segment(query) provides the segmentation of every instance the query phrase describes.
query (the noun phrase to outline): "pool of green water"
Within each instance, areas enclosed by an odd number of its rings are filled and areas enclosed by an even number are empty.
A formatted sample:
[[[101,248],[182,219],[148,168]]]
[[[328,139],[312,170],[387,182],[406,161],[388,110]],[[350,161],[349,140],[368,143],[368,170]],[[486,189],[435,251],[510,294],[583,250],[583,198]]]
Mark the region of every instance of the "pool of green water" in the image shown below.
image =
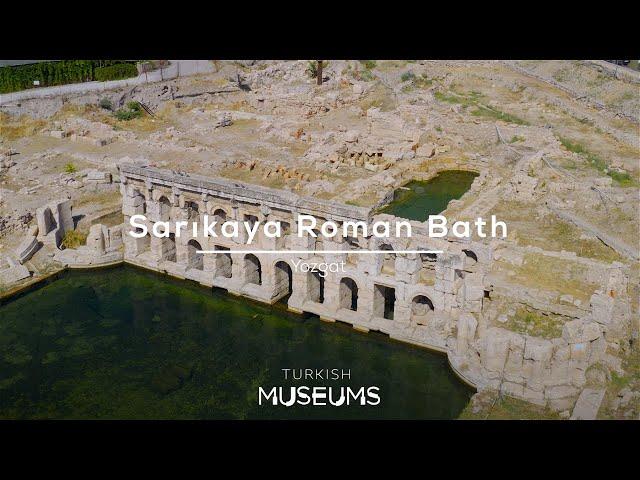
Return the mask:
[[[450,200],[459,199],[471,186],[478,174],[473,172],[459,171],[444,171],[428,181],[411,181],[402,188],[395,191],[393,201],[383,208],[380,212],[412,220],[426,221],[430,215],[436,215],[445,210]]]
[[[131,267],[119,267],[107,270],[66,272],[58,279],[0,306],[0,419],[47,418],[106,419],[456,419],[474,392],[455,378],[444,356],[390,340],[379,334],[362,334],[345,325],[323,323],[315,317],[305,317],[287,312],[282,306],[268,306]],[[355,404],[348,407],[258,405],[258,387],[297,386],[379,386],[381,402],[376,406]],[[284,381],[282,368],[349,368],[352,378],[338,381]]]

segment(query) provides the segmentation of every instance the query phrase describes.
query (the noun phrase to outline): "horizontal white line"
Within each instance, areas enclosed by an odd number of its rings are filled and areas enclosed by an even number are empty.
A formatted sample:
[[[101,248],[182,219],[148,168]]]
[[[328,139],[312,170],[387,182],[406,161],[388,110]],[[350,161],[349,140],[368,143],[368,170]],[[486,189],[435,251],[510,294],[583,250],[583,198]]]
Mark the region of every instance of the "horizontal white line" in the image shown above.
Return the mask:
[[[236,250],[197,250],[196,252],[206,254],[212,253],[217,254],[222,253],[269,254],[305,254],[309,253],[314,254],[384,254],[390,253],[401,254],[419,254],[423,253],[428,254],[437,254],[444,252],[441,250],[316,250]]]

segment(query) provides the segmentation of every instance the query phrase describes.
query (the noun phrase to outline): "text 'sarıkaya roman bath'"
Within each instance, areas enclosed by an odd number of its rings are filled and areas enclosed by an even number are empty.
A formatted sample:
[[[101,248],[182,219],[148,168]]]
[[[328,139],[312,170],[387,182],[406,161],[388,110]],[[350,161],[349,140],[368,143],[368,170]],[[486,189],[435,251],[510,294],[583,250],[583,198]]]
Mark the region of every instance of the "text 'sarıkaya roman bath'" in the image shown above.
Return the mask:
[[[197,72],[190,75],[187,60],[152,64],[149,74],[113,82],[63,85],[0,94],[0,294],[0,417],[5,418],[256,418],[293,418],[315,408],[316,398],[289,411],[284,406],[291,395],[272,387],[301,387],[304,377],[283,378],[282,369],[349,369],[328,395],[336,395],[340,385],[364,389],[344,413],[312,413],[323,418],[568,418],[640,418],[639,293],[639,74],[630,69],[622,75],[605,61],[199,61]],[[105,357],[131,409],[89,407],[77,400],[78,392],[107,385],[87,368]],[[429,215],[472,226],[467,234],[429,235]],[[253,226],[278,223],[280,236],[242,230],[234,237],[222,235],[223,224],[234,221]],[[215,221],[214,236],[193,235],[192,225]],[[473,226],[478,218],[484,219],[500,235],[484,235]],[[356,224],[365,227],[350,234],[327,235],[328,230]],[[187,410],[194,398],[210,398],[209,410]],[[313,233],[300,231],[299,216],[314,217]],[[149,381],[132,375],[133,364],[149,368]],[[388,225],[391,236],[374,235],[378,224]],[[153,235],[154,223],[167,224],[161,235]],[[183,61],[182,76],[170,72]],[[332,385],[322,375],[316,385]],[[227,370],[225,358],[240,371]]]

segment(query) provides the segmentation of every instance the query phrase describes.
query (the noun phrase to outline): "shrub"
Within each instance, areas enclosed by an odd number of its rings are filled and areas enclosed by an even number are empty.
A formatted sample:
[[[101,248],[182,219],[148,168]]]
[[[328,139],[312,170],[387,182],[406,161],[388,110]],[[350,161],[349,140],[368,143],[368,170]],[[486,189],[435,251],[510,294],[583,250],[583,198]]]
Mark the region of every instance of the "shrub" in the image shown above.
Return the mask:
[[[357,79],[362,81],[369,82],[374,80],[375,78],[373,74],[370,70],[365,70],[357,72]]]
[[[76,167],[73,163],[70,162],[65,165],[64,170],[66,173],[70,173],[71,174],[77,172],[77,168]]]
[[[360,62],[365,68],[369,70],[375,68],[377,64],[375,60],[361,60]]]
[[[412,71],[406,71],[408,72],[404,72],[401,76],[401,81],[404,82],[411,81],[415,80],[416,76]]]
[[[143,116],[143,111],[139,102],[135,101],[131,101],[126,103],[126,108],[119,109],[115,112],[115,116],[118,120],[123,121],[127,121]]]
[[[100,82],[128,78],[137,76],[137,69],[135,65],[130,63],[121,63],[104,67],[99,67],[95,69],[95,80]]]
[[[318,74],[317,70],[318,64],[317,66],[318,61],[312,60],[314,61],[308,61],[307,69],[306,71],[308,75],[312,78],[317,78],[317,74]],[[324,69],[325,68],[329,65],[328,61],[323,61],[322,65]]]
[[[141,110],[120,109],[115,112],[115,114],[116,118],[121,121],[128,121],[141,116]]]
[[[128,109],[132,111],[139,112],[141,111],[141,107],[139,102],[135,101],[131,101],[126,103],[126,105]]]
[[[65,248],[74,249],[82,245],[86,245],[87,234],[81,232],[77,230],[66,231],[62,241],[62,246]]]
[[[102,108],[108,110],[113,110],[113,106],[111,101],[107,98],[104,98],[100,100],[99,105]]]

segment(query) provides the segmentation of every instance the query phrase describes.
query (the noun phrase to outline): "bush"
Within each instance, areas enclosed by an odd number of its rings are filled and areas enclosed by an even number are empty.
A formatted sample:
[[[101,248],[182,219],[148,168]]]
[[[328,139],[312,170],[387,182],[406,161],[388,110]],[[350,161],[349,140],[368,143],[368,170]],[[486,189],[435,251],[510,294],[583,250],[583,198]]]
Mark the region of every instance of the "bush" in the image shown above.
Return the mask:
[[[309,61],[308,63],[306,73],[312,78],[317,78],[317,66],[318,61]],[[325,68],[329,65],[328,61],[323,61],[322,65],[324,69]]]
[[[126,103],[126,108],[119,109],[115,113],[116,119],[123,121],[128,121],[142,116],[143,112],[140,103],[136,101],[131,101]]]
[[[95,80],[103,82],[104,81],[116,80],[138,76],[136,65],[129,63],[121,63],[105,67],[100,67],[95,69]]]
[[[362,70],[364,71],[355,72],[357,73],[356,78],[359,80],[367,82],[373,81],[375,78],[373,73],[369,70]]]
[[[77,230],[66,231],[62,241],[62,246],[65,248],[74,249],[82,245],[86,245],[86,240],[88,235]]]
[[[67,163],[64,168],[64,171],[71,174],[77,172],[77,169],[73,163]]]
[[[412,71],[406,71],[408,72],[404,72],[401,76],[401,81],[404,82],[411,81],[415,80],[416,76]]]
[[[111,101],[107,98],[104,98],[100,100],[99,105],[102,108],[108,110],[113,110],[113,106]]]
[[[116,119],[123,121],[128,121],[137,118],[141,116],[141,110],[120,109],[115,112]]]
[[[139,102],[135,101],[131,101],[126,103],[126,105],[128,109],[132,111],[139,112],[141,111],[141,107]]]

